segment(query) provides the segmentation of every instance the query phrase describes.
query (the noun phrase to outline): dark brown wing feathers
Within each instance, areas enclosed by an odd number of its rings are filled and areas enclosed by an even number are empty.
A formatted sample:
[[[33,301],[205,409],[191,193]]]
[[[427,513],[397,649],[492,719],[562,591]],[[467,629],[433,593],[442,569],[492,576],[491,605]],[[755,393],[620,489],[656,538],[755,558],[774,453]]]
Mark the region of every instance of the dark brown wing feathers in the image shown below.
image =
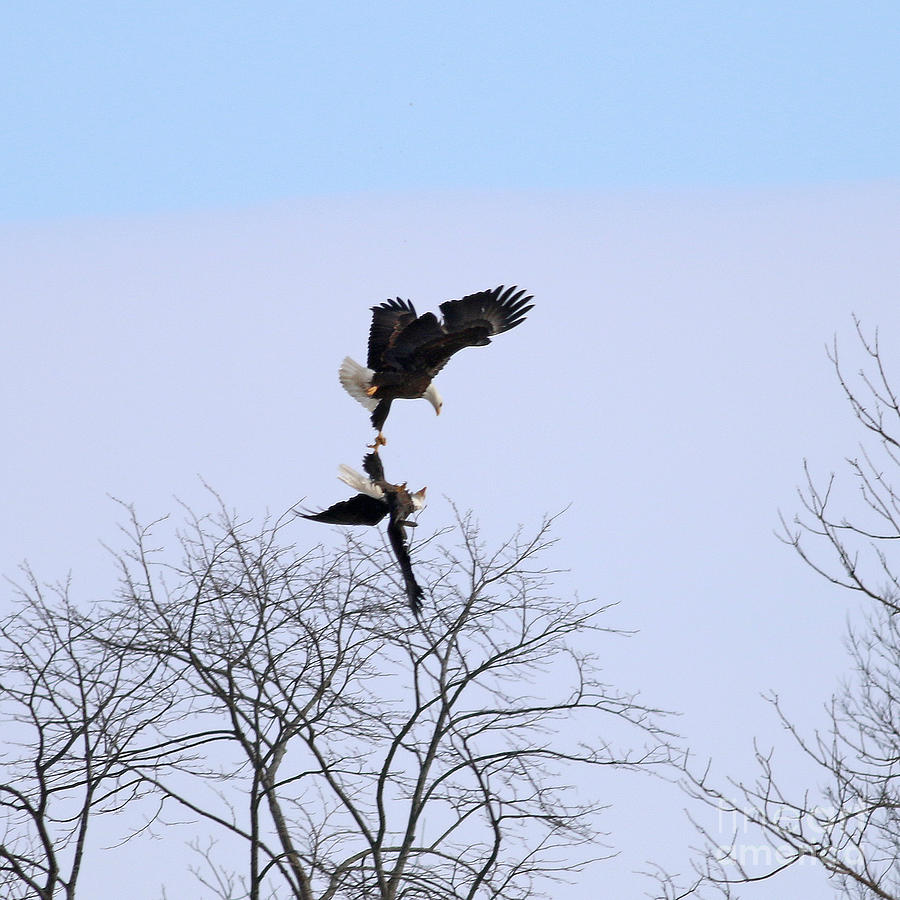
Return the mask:
[[[502,286],[441,303],[440,308],[444,318],[441,323],[432,312],[417,317],[411,303],[398,299],[388,301],[374,308],[369,345],[369,367],[376,371],[397,371],[411,374],[424,373],[433,378],[454,354],[465,347],[488,345],[491,337],[518,326],[532,308],[532,297],[515,286],[508,288]]]
[[[418,359],[423,348],[438,345],[447,337],[446,333],[435,315],[429,312],[417,318],[396,333],[392,342],[385,352],[383,359],[383,369],[402,371],[417,371],[422,367]]]
[[[384,469],[379,454],[375,452],[369,452],[364,458],[362,464],[363,469],[373,483],[379,484],[383,487],[385,482]]]
[[[526,314],[534,305],[527,302],[533,297],[514,286],[507,289],[502,285],[492,290],[483,291],[455,300],[446,301],[439,306],[444,317],[443,325],[446,331],[451,333],[474,328],[485,328],[488,335],[492,336],[514,328],[524,320]]]
[[[386,352],[398,334],[417,319],[413,303],[397,298],[371,308],[373,315],[369,334],[367,367],[376,371],[383,367],[383,360]]]
[[[415,578],[406,542],[404,526],[392,518],[387,527],[388,537],[402,573],[407,599],[415,616],[419,616],[423,605],[424,593]]]
[[[358,494],[349,500],[337,502],[330,507],[318,513],[297,513],[303,517],[312,520],[329,524],[352,525],[374,525],[381,521],[389,512],[388,503],[365,494]]]

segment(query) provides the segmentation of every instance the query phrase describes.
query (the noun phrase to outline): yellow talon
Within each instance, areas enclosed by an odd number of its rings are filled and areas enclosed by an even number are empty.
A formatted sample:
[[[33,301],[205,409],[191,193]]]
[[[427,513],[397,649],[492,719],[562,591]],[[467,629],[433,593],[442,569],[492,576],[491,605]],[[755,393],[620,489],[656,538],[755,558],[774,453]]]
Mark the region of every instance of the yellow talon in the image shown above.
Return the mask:
[[[376,386],[372,386],[367,388],[365,392],[367,396],[372,397],[377,393],[378,387]]]

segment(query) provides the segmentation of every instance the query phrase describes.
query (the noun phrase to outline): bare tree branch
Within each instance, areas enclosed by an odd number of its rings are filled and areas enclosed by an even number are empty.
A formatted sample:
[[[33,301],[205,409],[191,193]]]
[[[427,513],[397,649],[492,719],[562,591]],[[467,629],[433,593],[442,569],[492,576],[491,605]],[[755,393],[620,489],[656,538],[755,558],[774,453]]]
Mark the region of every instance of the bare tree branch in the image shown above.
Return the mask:
[[[692,876],[685,882],[656,870],[662,896],[669,898],[706,895],[731,896],[735,887],[769,879],[805,860],[826,873],[846,897],[900,899],[900,619],[900,569],[895,558],[900,530],[900,500],[892,484],[899,464],[900,406],[887,371],[877,332],[869,339],[857,319],[853,322],[867,363],[855,381],[847,377],[835,343],[827,350],[840,386],[866,437],[858,457],[845,460],[857,495],[843,491],[845,482],[833,474],[820,485],[804,462],[805,483],[799,492],[802,511],[789,522],[782,516],[780,536],[807,565],[829,582],[871,600],[868,616],[849,631],[848,644],[853,673],[827,706],[828,728],[803,736],[774,693],[769,698],[782,727],[822,777],[823,787],[800,792],[784,787],[775,770],[774,751],[755,747],[757,775],[753,781],[729,778],[724,786],[713,783],[708,768],[697,772],[686,760],[683,784],[690,797],[716,811],[719,825],[730,817],[735,824],[732,842],[724,841],[698,820],[693,820],[699,840]],[[768,853],[742,854],[738,821],[742,832],[754,826]],[[852,510],[852,514],[833,513],[833,506]]]
[[[33,577],[23,594],[27,602],[5,625],[1,677],[8,717],[19,723],[22,755],[1,767],[0,807],[7,811],[7,835],[30,835],[3,842],[4,885],[15,885],[20,897],[73,895],[91,816],[133,804],[146,812],[122,838],[149,830],[167,809],[180,809],[208,833],[192,843],[200,864],[193,869],[205,890],[221,898],[526,898],[609,853],[598,825],[604,804],[585,795],[580,769],[653,771],[669,763],[671,736],[660,724],[665,714],[601,680],[597,645],[611,633],[602,603],[557,597],[541,557],[552,544],[551,519],[488,550],[471,515],[416,545],[417,570],[431,597],[420,621],[412,619],[387,549],[350,536],[335,550],[299,550],[284,537],[298,532],[298,519],[287,514],[256,529],[220,504],[215,515],[188,517],[177,537],[180,559],[164,550],[166,519],[144,526],[127,506],[129,546],[117,556],[121,575],[118,595],[82,614],[64,599],[54,606]],[[245,861],[219,859],[219,839],[246,850]],[[28,665],[16,667],[22,645],[29,644]],[[31,759],[31,782],[17,780]]]

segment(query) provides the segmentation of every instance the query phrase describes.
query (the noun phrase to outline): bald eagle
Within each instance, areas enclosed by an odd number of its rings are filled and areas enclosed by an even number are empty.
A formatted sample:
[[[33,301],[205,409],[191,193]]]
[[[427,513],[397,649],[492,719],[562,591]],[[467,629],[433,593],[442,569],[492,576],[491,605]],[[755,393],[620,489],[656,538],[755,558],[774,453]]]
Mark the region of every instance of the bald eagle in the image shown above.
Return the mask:
[[[515,286],[508,288],[501,286],[441,303],[442,322],[431,312],[418,316],[411,302],[396,298],[374,306],[368,344],[367,368],[362,366],[349,357],[345,358],[339,370],[339,380],[348,393],[372,412],[371,423],[378,432],[373,448],[385,443],[382,430],[394,399],[426,398],[440,414],[442,400],[432,380],[446,364],[452,355],[465,347],[489,345],[491,337],[518,326],[532,306],[527,303],[534,298]]]
[[[405,526],[415,527],[417,523],[408,520],[410,515],[424,508],[426,487],[413,493],[408,492],[406,484],[391,484],[385,480],[383,466],[377,452],[366,454],[362,464],[368,478],[345,465],[339,466],[339,478],[359,493],[348,500],[341,501],[318,513],[296,513],[296,515],[312,520],[330,524],[351,525],[377,525],[385,516],[389,516],[387,531],[391,546],[396,557],[404,580],[406,595],[414,615],[418,617],[421,610],[424,593],[415,578],[406,541]]]

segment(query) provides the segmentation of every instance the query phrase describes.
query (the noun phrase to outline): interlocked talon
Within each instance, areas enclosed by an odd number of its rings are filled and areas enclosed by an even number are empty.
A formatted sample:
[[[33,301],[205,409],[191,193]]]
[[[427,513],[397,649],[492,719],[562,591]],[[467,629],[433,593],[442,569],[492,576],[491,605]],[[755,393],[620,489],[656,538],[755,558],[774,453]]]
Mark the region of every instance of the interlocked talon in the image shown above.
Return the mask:
[[[367,446],[368,449],[372,449],[377,453],[380,446],[384,446],[387,442],[386,439],[380,431],[375,438],[373,444]]]

